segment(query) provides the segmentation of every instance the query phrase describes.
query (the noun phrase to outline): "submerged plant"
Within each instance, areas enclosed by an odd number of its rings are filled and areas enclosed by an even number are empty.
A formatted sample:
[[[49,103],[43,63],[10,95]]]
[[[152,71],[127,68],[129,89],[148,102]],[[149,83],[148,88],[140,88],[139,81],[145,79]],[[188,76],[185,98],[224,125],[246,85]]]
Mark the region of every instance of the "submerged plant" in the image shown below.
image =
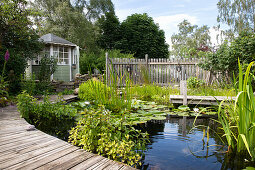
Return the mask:
[[[255,159],[255,102],[255,98],[253,92],[251,83],[252,79],[250,72],[252,66],[254,62],[250,63],[246,71],[243,75],[242,67],[239,61],[239,77],[236,89],[237,96],[235,102],[228,105],[223,106],[224,101],[221,102],[218,113],[219,120],[222,125],[228,144],[231,149],[240,153],[248,153],[254,162]]]

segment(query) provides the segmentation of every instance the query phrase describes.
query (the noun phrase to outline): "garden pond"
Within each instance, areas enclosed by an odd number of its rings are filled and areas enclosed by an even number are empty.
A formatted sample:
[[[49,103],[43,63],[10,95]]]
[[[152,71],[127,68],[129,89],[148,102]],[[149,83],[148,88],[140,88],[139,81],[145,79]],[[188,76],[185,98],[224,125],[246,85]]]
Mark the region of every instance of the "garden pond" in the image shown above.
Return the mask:
[[[157,105],[153,102],[145,102],[137,100],[132,103],[133,108],[133,112],[126,115],[126,119],[132,121],[135,128],[149,133],[149,143],[146,147],[145,155],[142,161],[142,165],[138,169],[218,169],[242,169],[251,166],[255,167],[255,163],[248,163],[239,157],[235,158],[228,156],[225,151],[229,150],[220,137],[222,135],[218,127],[218,123],[212,119],[216,118],[215,108],[211,107],[200,107],[193,110],[186,106],[179,106],[178,109],[171,108],[161,105]],[[54,125],[54,128],[49,129],[50,125],[44,126],[42,123],[37,128],[67,141],[68,137],[68,129],[75,125],[75,121],[71,121],[58,125]],[[71,105],[76,107],[78,110],[86,107],[91,107],[90,102],[76,102]]]

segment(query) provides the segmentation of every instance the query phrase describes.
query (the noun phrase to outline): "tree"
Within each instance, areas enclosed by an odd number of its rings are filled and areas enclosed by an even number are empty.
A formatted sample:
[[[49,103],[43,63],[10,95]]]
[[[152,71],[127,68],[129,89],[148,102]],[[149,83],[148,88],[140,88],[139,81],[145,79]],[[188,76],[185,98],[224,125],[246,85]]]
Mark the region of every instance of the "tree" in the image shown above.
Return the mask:
[[[98,50],[96,42],[96,38],[98,34],[98,28],[94,25],[94,21],[96,20],[107,12],[114,11],[113,5],[111,0],[77,0],[73,1],[67,0],[54,0],[56,1],[48,0],[35,0],[34,8],[41,10],[45,15],[36,19],[38,26],[41,35],[51,32],[74,43],[78,45],[82,48],[88,51],[94,51]]]
[[[239,33],[245,30],[255,30],[255,1],[253,0],[219,0],[218,5],[217,3],[219,13],[217,18],[218,22],[221,22],[226,24],[230,26],[232,30],[233,31]]]
[[[39,37],[36,32],[33,28],[33,23],[30,18],[38,15],[38,12],[32,10],[27,7],[27,2],[24,0],[2,0],[0,3],[0,64],[0,70],[2,70],[4,61],[3,57],[7,49],[9,50],[10,54],[10,58],[7,63],[5,75],[10,85],[9,88],[10,92],[13,93],[17,92],[20,88],[20,80],[21,74],[23,74],[25,70],[27,63],[27,59],[30,59],[36,56],[36,53],[40,51],[42,47],[38,40]]]
[[[238,69],[238,59],[240,60],[241,64],[246,65],[255,60],[255,33],[249,32],[243,32],[236,38],[232,41],[230,45],[227,41],[223,44],[220,47],[216,52],[208,53],[206,59],[207,60],[200,64],[204,69],[212,71],[214,73],[219,72],[224,73],[222,74],[228,73],[229,76],[232,76],[232,72],[237,73]]]
[[[120,38],[120,23],[118,19],[114,13],[112,12],[108,12],[110,13],[106,13],[105,17],[100,18],[98,22],[99,23],[100,33],[99,37],[97,43],[98,41],[99,46],[104,49],[114,49],[116,45],[116,43]]]
[[[203,51],[201,52],[209,51],[211,47],[210,37],[209,32],[209,27],[207,26],[198,27],[197,25],[191,25],[191,23],[186,20],[185,20],[178,24],[179,29],[179,33],[177,34],[173,34],[171,37],[172,44],[172,48],[171,55],[173,55],[176,57],[195,57],[199,56],[199,52]]]
[[[163,30],[160,30],[158,25],[154,23],[153,19],[150,17],[145,13],[146,14],[134,14],[130,16],[128,16],[126,20],[121,23],[120,29],[121,35],[121,39],[116,44],[116,48],[120,49],[122,52],[129,53],[133,53],[135,58],[144,58],[146,53],[147,54],[152,58],[167,58],[169,57],[168,46],[165,41],[165,37],[164,32]]]

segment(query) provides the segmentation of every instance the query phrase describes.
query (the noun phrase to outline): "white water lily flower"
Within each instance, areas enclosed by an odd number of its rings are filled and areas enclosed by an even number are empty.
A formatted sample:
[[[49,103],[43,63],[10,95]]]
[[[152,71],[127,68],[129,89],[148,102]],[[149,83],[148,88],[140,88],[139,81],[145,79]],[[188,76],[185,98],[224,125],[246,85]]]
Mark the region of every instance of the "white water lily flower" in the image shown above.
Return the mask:
[[[85,101],[84,104],[89,105],[91,103],[89,101]]]
[[[199,110],[198,108],[194,108],[194,110],[193,108],[194,112],[197,112],[198,114]]]

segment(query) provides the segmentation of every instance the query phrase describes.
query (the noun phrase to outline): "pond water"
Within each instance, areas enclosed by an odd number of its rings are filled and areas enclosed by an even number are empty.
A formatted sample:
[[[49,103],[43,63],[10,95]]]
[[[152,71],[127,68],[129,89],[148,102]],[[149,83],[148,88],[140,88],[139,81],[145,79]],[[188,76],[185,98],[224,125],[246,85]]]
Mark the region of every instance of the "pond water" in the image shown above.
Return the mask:
[[[196,120],[196,125],[201,125],[193,128],[194,119],[185,117],[183,118],[174,118],[168,115],[166,120],[151,120],[145,124],[141,124],[135,127],[146,131],[150,134],[150,142],[147,146],[147,151],[145,152],[145,156],[142,162],[142,166],[138,169],[149,170],[165,170],[172,169],[176,170],[191,169],[197,170],[224,169],[242,169],[248,166],[255,167],[255,163],[246,163],[242,156],[235,155],[230,157],[226,154],[227,148],[220,139],[218,135],[222,135],[218,131],[217,123],[207,118],[200,118]],[[74,120],[65,122],[55,123],[44,121],[36,127],[43,131],[59,138],[67,141],[68,137],[68,132],[74,124]],[[207,145],[207,136],[202,141],[203,135],[203,129],[207,129],[208,124],[210,126],[208,148]]]
[[[237,160],[233,161],[227,157],[226,153],[227,149],[219,138],[216,133],[212,132],[218,129],[217,128],[216,122],[208,119],[200,119],[196,120],[196,124],[208,126],[209,125],[211,129],[209,130],[210,134],[209,143],[208,142],[209,147],[206,146],[207,138],[206,136],[202,142],[203,134],[203,127],[199,127],[195,128],[190,132],[193,126],[194,119],[182,118],[168,118],[164,121],[155,121],[149,122],[144,126],[139,127],[147,131],[150,135],[150,144],[148,145],[148,149],[145,153],[145,158],[143,161],[143,165],[139,168],[144,169],[157,170],[161,169],[163,170],[172,169],[176,170],[181,169],[207,170],[212,169],[241,169],[245,167],[245,166]],[[244,162],[244,161],[240,159],[240,162]]]

